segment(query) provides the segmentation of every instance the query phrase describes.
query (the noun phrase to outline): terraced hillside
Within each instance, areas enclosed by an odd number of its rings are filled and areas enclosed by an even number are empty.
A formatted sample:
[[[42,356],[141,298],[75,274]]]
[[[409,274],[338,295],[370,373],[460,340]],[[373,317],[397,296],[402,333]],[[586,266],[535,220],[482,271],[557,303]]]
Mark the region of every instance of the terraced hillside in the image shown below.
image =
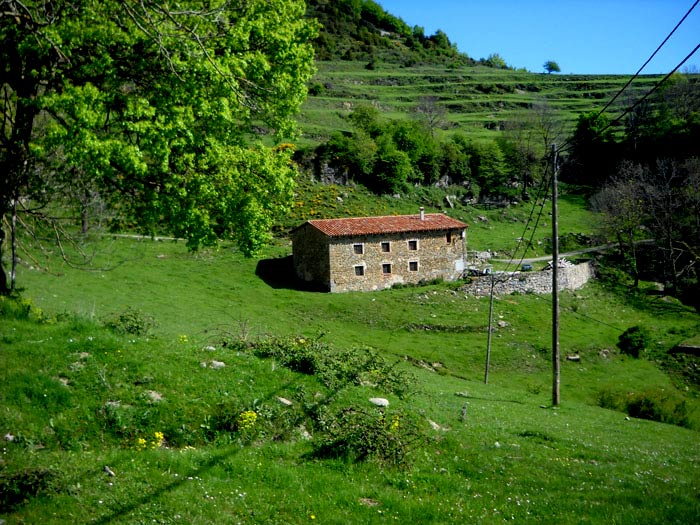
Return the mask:
[[[299,118],[303,132],[302,143],[315,143],[326,139],[333,131],[351,129],[345,118],[357,104],[371,104],[380,108],[385,116],[392,118],[410,118],[421,98],[434,97],[435,104],[443,110],[444,129],[448,132],[461,131],[474,138],[487,140],[496,136],[496,132],[505,128],[509,121],[526,118],[525,114],[534,106],[545,105],[551,108],[553,118],[562,122],[564,136],[568,135],[580,113],[602,109],[627,81],[627,76],[553,75],[498,69],[482,66],[460,66],[426,65],[410,67],[380,63],[372,69],[364,62],[331,61],[317,63],[318,72],[311,84],[310,94]],[[661,79],[657,76],[641,76],[607,111],[613,116],[617,115],[624,106],[650,89]]]

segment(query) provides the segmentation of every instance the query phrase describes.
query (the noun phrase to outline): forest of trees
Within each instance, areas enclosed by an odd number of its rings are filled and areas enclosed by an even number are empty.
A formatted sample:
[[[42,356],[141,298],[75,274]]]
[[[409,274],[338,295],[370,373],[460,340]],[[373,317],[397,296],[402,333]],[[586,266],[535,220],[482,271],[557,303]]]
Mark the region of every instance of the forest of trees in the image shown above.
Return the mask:
[[[463,133],[440,134],[435,132],[441,125],[440,115],[442,107],[431,97],[426,97],[415,105],[412,119],[388,120],[383,118],[378,109],[371,105],[359,105],[347,116],[353,131],[334,133],[329,140],[310,151],[299,152],[297,159],[319,179],[346,181],[350,180],[364,185],[378,194],[405,193],[411,186],[420,185],[452,186],[455,192],[469,202],[492,202],[507,203],[529,197],[529,189],[541,177],[544,164],[543,154],[555,136],[551,132],[550,112],[549,108],[536,108],[519,122],[512,122],[495,142],[475,142]]]

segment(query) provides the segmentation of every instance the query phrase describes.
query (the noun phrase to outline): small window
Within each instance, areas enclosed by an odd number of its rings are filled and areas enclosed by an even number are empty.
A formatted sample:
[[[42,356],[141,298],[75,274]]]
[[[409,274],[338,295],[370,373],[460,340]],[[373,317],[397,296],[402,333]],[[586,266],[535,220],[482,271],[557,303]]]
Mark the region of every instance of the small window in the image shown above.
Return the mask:
[[[354,253],[360,255],[362,255],[364,252],[364,248],[363,244],[354,244],[353,247]]]
[[[360,265],[354,267],[356,277],[357,276],[364,276],[364,266]]]
[[[448,231],[446,235],[446,240],[447,244],[451,244],[452,240],[452,232],[450,231]]]
[[[388,241],[384,241],[386,242],[381,242],[381,251],[387,253],[391,251],[390,248],[390,242]]]
[[[388,275],[392,273],[392,265],[389,263],[384,263],[386,264],[382,264],[382,270],[384,275]]]
[[[411,251],[416,251],[418,248],[418,241],[416,240],[409,240],[408,243],[408,249]]]
[[[409,261],[409,271],[416,272],[418,271],[418,261]]]

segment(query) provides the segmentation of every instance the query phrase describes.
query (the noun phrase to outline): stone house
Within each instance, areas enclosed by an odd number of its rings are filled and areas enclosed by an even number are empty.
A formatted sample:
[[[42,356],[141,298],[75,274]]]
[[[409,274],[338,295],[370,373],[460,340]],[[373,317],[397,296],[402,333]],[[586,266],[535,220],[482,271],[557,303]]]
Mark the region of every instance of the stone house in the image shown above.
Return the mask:
[[[426,214],[421,207],[420,214],[412,215],[309,220],[292,231],[293,263],[297,275],[304,281],[318,284],[330,292],[369,291],[387,288],[399,283],[412,283],[439,278],[446,280],[454,280],[461,277],[465,269],[466,243],[466,224],[441,213]]]

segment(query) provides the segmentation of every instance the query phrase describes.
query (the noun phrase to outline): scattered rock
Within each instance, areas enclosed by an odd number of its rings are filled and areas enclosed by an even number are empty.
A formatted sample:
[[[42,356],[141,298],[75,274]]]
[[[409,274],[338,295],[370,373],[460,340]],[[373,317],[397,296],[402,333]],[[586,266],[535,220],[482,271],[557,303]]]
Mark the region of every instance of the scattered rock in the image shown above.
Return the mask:
[[[292,406],[293,404],[294,403],[290,400],[283,397],[277,397],[277,400],[282,404],[286,406]]]
[[[565,358],[569,361],[576,362],[580,362],[581,359],[579,354],[570,354]]]
[[[428,420],[428,421],[432,429],[438,431],[447,431],[450,430],[446,427],[442,426],[435,422],[429,419]]]
[[[204,346],[203,350],[208,351],[215,351],[216,349],[217,348],[211,345],[210,345],[205,347]]]
[[[113,477],[117,475],[111,470],[109,466],[105,466],[103,470],[108,476]]]
[[[159,402],[163,400],[163,396],[159,392],[151,390],[146,392],[150,400],[154,402]]]
[[[5,434],[3,439],[8,442],[14,442],[16,438],[16,436],[9,432]]]
[[[308,441],[312,439],[312,436],[305,427],[305,426],[302,425],[299,430],[300,431],[300,435],[302,439]]]
[[[201,362],[200,365],[202,368],[206,368],[219,369],[223,368],[226,366],[224,362],[220,361],[213,360],[208,363],[205,361]]]
[[[384,407],[385,407],[389,406],[389,402],[387,399],[383,398],[371,398],[370,397],[369,402],[377,406]]]
[[[497,323],[498,326],[502,328],[505,328],[510,326],[511,325],[507,322],[503,320],[499,320]]]

